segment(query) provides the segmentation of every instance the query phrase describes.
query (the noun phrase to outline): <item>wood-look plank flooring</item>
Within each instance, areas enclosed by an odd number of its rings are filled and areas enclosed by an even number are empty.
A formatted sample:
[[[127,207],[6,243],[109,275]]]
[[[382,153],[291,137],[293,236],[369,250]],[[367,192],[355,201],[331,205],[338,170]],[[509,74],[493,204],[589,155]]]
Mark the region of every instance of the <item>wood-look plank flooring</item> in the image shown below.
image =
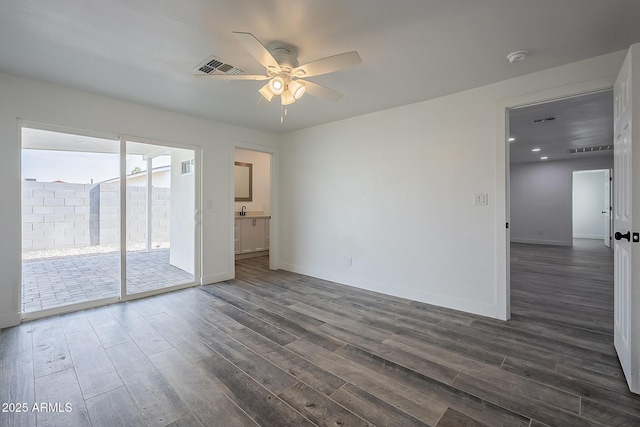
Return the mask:
[[[612,343],[612,257],[609,249],[583,241],[570,248],[512,244],[512,320],[504,322],[384,295],[292,273],[268,270],[267,257],[237,261],[237,280],[27,323],[0,333],[0,403],[26,404],[26,411],[0,412],[1,426],[307,426],[640,426],[640,398],[628,392]]]

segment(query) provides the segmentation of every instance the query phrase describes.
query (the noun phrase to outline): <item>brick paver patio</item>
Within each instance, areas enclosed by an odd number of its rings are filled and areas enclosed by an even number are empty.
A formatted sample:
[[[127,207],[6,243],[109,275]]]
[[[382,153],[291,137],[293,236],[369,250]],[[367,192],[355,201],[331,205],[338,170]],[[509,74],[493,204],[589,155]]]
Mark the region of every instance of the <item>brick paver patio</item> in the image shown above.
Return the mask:
[[[22,306],[23,312],[30,312],[103,298],[120,296],[120,255],[118,251],[110,253],[61,257],[60,258],[23,260],[23,293]],[[169,249],[154,249],[148,252],[137,251],[127,252],[127,288],[129,294],[138,293],[191,282],[194,280],[193,275],[169,264]]]

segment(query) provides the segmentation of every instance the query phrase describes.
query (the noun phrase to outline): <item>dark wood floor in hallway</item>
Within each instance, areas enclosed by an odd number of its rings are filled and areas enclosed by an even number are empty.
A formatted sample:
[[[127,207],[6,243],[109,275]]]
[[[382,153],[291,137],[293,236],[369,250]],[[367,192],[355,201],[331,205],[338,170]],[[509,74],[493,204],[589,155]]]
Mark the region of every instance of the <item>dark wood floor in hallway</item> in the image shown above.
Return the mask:
[[[580,241],[572,248],[512,244],[512,320],[504,322],[366,291],[292,273],[268,270],[267,258],[238,261],[236,280],[23,324],[0,333],[0,399],[7,411],[0,412],[0,425],[76,426],[286,426],[365,426],[640,426],[640,397],[628,392],[612,344],[612,257],[609,249]]]

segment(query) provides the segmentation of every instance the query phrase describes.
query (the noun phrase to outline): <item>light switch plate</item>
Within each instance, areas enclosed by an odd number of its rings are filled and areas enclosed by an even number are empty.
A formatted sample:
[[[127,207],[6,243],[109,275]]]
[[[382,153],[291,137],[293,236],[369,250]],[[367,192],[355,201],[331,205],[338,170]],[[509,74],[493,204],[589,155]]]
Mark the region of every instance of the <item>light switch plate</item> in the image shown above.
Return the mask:
[[[486,193],[475,193],[474,196],[473,201],[473,205],[476,206],[487,206],[488,204],[488,194]]]

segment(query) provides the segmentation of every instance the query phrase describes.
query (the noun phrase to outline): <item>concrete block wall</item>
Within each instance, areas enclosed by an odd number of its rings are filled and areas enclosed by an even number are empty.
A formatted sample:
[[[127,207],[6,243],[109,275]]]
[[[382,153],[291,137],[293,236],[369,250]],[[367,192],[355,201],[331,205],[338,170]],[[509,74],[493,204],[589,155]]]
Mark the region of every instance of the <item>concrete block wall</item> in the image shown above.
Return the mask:
[[[152,247],[169,245],[170,240],[170,212],[171,190],[170,188],[154,188],[154,191],[152,195]]]
[[[134,245],[146,244],[146,238],[147,228],[146,221],[146,210],[147,198],[146,187],[136,186],[127,186],[127,240],[129,244]],[[165,246],[169,243],[170,235],[170,224],[169,220],[170,214],[170,202],[171,196],[170,189],[166,188],[154,188],[152,196],[152,209],[151,213],[152,227],[152,247],[161,246]]]
[[[90,244],[89,222],[90,216],[90,205],[89,192],[93,184],[74,184],[50,182],[49,183],[25,181],[22,188],[22,233],[24,250],[36,250],[56,247],[60,248],[86,246]]]
[[[38,250],[103,245],[116,246],[119,241],[119,183],[96,184],[51,183],[24,181],[22,189],[22,220],[23,250]],[[146,187],[127,186],[127,238],[130,245],[140,246],[146,244]],[[169,245],[170,215],[170,188],[154,188],[152,200],[152,246],[165,246]]]
[[[100,184],[96,186],[96,196],[94,196],[94,202],[99,206],[97,218],[98,224],[94,225],[94,229],[98,230],[98,235],[97,244],[110,246],[114,246],[118,245],[120,240],[119,219],[120,214],[119,201],[119,183],[112,183],[108,184]]]
[[[146,196],[146,187],[132,186],[127,186],[127,217],[126,232],[128,245],[146,244]]]

